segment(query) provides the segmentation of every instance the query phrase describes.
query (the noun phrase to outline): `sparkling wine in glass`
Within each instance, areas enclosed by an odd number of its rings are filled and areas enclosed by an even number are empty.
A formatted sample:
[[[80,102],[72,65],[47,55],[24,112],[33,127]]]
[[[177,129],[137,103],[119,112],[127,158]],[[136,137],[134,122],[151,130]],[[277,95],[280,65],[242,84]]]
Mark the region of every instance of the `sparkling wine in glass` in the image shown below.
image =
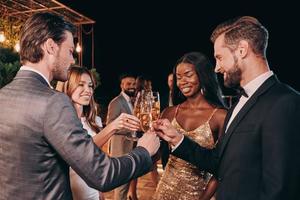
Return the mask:
[[[160,115],[160,101],[159,92],[152,92],[152,112],[151,110],[152,117],[152,121],[155,121],[159,119]]]
[[[136,116],[139,120],[140,118],[140,111],[142,103],[143,95],[144,91],[142,91],[138,93],[136,97],[135,104],[134,102],[133,115]],[[136,141],[140,138],[137,137],[137,133],[138,132],[135,131],[131,132],[131,134],[126,136],[126,139]]]
[[[144,132],[146,132],[151,128],[152,118],[152,98],[151,92],[148,92],[144,94],[143,99],[141,103],[140,112],[140,118],[141,127]]]

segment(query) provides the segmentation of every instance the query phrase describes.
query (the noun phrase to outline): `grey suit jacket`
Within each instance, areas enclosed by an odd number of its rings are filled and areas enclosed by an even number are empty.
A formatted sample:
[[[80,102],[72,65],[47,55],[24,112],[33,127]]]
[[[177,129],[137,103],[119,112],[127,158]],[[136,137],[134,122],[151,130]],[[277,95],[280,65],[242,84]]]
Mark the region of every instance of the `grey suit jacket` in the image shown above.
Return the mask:
[[[83,128],[81,123],[77,116],[70,99],[64,94],[56,91],[49,88],[46,82],[39,74],[29,71],[19,71],[14,80],[9,84],[0,90],[0,200],[13,199],[72,199],[69,183],[69,165],[85,180],[88,185],[101,191],[107,191],[127,182],[131,179],[144,174],[149,171],[152,165],[151,158],[146,149],[139,147],[134,150],[128,155],[118,158],[111,158],[106,155],[94,144],[92,139]]]
[[[131,151],[133,147],[134,142],[126,139],[126,135],[131,133],[129,132],[119,132],[111,137],[109,146],[110,148],[110,154],[113,156],[120,156],[125,154]],[[111,101],[108,107],[107,122],[107,124],[111,123],[114,120],[122,113],[132,114],[132,113],[126,100],[122,94],[121,92],[120,94]]]

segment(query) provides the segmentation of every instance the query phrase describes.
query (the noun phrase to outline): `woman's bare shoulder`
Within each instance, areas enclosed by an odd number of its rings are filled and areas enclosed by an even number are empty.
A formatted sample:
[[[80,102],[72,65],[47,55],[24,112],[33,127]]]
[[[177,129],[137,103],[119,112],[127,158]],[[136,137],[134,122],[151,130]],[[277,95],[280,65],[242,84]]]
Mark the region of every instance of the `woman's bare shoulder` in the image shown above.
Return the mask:
[[[215,120],[215,121],[223,123],[227,114],[227,110],[222,108],[218,108],[213,117]]]

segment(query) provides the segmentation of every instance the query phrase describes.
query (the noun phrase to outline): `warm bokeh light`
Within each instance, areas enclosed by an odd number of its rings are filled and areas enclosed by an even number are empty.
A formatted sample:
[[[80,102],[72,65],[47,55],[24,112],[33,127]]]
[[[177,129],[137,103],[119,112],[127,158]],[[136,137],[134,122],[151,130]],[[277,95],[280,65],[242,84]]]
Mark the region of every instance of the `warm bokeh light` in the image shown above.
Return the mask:
[[[20,51],[20,44],[21,43],[17,42],[14,47],[15,51],[18,52]]]
[[[82,49],[80,45],[78,44],[80,43],[77,43],[76,48],[77,49],[75,49],[77,53],[80,53]]]
[[[5,37],[4,33],[2,32],[0,32],[0,42],[4,42],[6,38]]]

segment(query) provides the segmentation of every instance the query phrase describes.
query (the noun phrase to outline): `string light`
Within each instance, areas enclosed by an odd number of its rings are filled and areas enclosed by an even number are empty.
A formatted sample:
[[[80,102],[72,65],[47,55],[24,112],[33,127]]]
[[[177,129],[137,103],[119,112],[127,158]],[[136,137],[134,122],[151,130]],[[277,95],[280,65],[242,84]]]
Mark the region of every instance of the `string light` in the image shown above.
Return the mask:
[[[20,51],[20,44],[21,43],[17,42],[14,47],[15,51],[18,52]]]
[[[5,33],[1,31],[0,34],[0,42],[4,42],[6,39],[4,34]]]
[[[79,44],[78,42],[75,49],[77,53],[80,53],[82,49],[80,45]]]

